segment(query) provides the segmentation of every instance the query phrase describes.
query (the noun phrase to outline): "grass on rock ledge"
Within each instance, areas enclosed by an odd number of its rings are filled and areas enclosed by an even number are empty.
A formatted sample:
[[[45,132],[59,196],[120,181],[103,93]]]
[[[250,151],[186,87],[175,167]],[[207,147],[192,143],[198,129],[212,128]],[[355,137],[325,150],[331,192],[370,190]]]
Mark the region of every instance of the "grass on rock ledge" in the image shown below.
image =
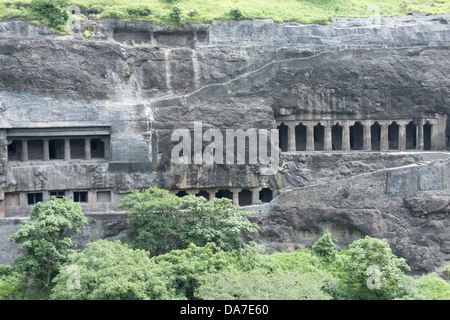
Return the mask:
[[[125,20],[138,19],[157,24],[180,24],[185,22],[198,23],[210,23],[214,20],[272,19],[276,22],[296,22],[302,24],[328,24],[334,17],[363,18],[378,16],[389,17],[406,15],[412,11],[429,15],[450,14],[450,0],[443,0],[439,1],[429,0],[402,1],[388,0],[379,1],[361,0],[217,0],[16,0],[0,0],[0,20],[10,19],[22,17],[36,23],[41,22],[60,31],[65,31],[58,16],[62,11],[49,13],[47,9],[36,10],[36,6],[48,3],[54,3],[58,6],[63,7],[73,5],[80,7],[83,15],[93,19],[110,18],[116,18]]]

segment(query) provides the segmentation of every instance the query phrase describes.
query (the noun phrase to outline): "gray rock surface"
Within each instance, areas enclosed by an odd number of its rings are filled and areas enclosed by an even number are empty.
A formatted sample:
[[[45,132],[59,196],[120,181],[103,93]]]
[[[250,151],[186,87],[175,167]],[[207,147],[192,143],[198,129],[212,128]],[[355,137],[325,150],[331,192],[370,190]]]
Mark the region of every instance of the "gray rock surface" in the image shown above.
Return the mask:
[[[55,35],[44,27],[17,20],[0,21],[0,203],[6,193],[24,193],[37,191],[91,189],[112,191],[114,203],[102,216],[90,207],[85,208],[91,215],[89,228],[79,238],[79,246],[99,238],[123,239],[126,224],[114,207],[122,197],[133,190],[156,186],[173,190],[188,189],[271,188],[281,194],[269,204],[249,207],[256,212],[261,231],[255,238],[270,251],[308,247],[328,228],[342,248],[363,235],[387,238],[398,255],[405,257],[415,273],[437,270],[449,261],[449,222],[448,211],[450,176],[448,157],[450,130],[449,83],[449,26],[443,23],[450,15],[361,19],[336,19],[328,26],[287,24],[276,24],[269,20],[255,21],[216,21],[210,25],[156,26],[141,21],[87,20],[71,35]],[[267,176],[261,175],[259,165],[176,165],[171,160],[171,151],[175,144],[170,138],[174,128],[192,129],[194,121],[202,121],[204,128],[232,129],[241,128],[269,129],[277,126],[277,120],[289,115],[301,119],[412,119],[434,114],[447,115],[446,131],[435,152],[338,152],[282,153],[278,173]],[[75,127],[107,126],[111,138],[110,158],[106,161],[46,161],[11,162],[7,157],[8,132],[16,128]],[[11,262],[18,250],[3,240],[0,244],[1,261]],[[0,236],[11,234],[19,221],[12,218],[0,220]],[[86,30],[92,32],[88,39],[82,32]]]

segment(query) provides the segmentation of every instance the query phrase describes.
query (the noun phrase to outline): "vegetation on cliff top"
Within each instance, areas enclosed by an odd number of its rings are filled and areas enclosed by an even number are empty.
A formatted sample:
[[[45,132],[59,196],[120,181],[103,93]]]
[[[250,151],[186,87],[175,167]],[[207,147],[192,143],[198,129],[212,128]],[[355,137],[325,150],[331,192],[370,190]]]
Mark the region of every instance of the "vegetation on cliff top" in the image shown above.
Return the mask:
[[[0,20],[22,17],[29,20],[43,23],[60,31],[64,30],[64,25],[60,19],[67,20],[66,14],[60,9],[72,5],[79,6],[82,16],[98,19],[104,18],[133,19],[145,20],[157,24],[172,24],[188,22],[197,23],[210,23],[214,20],[272,19],[276,22],[288,22],[292,21],[304,24],[326,24],[335,17],[364,18],[368,17],[381,16],[385,17],[406,15],[413,11],[423,14],[433,15],[450,13],[450,0],[417,0],[413,1],[397,0],[269,0],[262,1],[254,0],[215,0],[211,1],[199,0],[67,0],[0,0]]]

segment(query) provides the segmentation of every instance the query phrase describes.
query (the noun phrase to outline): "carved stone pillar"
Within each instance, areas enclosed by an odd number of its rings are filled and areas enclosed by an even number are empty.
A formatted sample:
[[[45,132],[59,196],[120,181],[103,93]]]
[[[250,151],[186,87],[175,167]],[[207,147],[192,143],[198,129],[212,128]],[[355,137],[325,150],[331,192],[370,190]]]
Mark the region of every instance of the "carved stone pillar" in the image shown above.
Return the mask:
[[[398,150],[401,151],[405,151],[406,149],[406,123],[404,122],[399,122],[399,141]]]
[[[380,123],[381,128],[380,133],[380,149],[381,151],[385,151],[389,150],[388,131],[389,123],[381,122],[383,123]]]
[[[233,189],[231,190],[232,192],[232,197],[233,205],[238,206],[239,206],[239,191],[240,193],[241,189]]]
[[[347,122],[343,122],[342,125],[342,151],[350,151],[350,124]]]
[[[85,138],[85,160],[91,160],[91,138]]]
[[[289,125],[288,123],[288,152],[295,152],[296,150],[296,142],[295,129],[295,125],[294,123],[290,123]]]
[[[416,129],[417,145],[416,143],[417,150],[422,151],[424,150],[424,135],[423,124],[423,120],[419,118],[416,124],[417,130]]]
[[[314,125],[312,124],[307,124],[307,136],[306,151],[314,151]]]
[[[70,150],[70,140],[71,139],[67,138],[65,139],[64,140],[64,160],[66,161],[70,161],[71,157]]]
[[[332,125],[327,123],[326,125],[325,123],[324,135],[325,133],[324,140],[324,151],[332,151]]]
[[[207,191],[209,194],[209,201],[213,201],[215,200],[215,196],[218,190],[216,189]]]
[[[22,139],[21,159],[22,162],[24,162],[28,161],[28,140],[26,139]]]
[[[44,161],[48,161],[50,160],[49,147],[49,139],[43,139],[43,159]]]
[[[371,122],[367,121],[364,124],[363,122],[364,127],[364,131],[363,146],[363,150],[370,151],[372,150],[371,139],[372,141],[371,134]]]

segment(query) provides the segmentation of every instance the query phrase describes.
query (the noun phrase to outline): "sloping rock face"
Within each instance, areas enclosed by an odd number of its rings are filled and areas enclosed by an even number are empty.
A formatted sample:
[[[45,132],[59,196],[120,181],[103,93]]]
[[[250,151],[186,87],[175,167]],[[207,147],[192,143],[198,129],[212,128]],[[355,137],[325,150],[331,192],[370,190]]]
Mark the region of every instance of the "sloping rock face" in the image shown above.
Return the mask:
[[[203,190],[216,197],[219,190],[233,190],[239,203],[241,190],[247,190],[254,201],[261,190],[270,190],[275,200],[256,209],[261,229],[256,240],[266,245],[269,251],[308,247],[329,226],[342,247],[365,234],[389,238],[397,254],[406,256],[415,271],[433,270],[448,261],[448,172],[437,165],[448,158],[450,128],[448,64],[450,36],[447,15],[365,19],[335,19],[329,26],[277,24],[270,20],[214,22],[210,25],[156,26],[141,21],[89,20],[74,26],[74,35],[54,35],[44,27],[17,20],[0,22],[0,206],[3,217],[27,216],[30,204],[37,199],[47,199],[56,191],[83,202],[85,212],[115,212],[120,199],[133,190],[156,186],[170,190],[196,193]],[[175,163],[172,152],[180,140],[172,137],[175,129],[187,129],[191,134],[199,122],[203,132],[210,128],[225,134],[227,129],[276,129],[283,122],[328,122],[345,126],[344,121],[400,121],[413,120],[417,127],[412,151],[365,150],[315,151],[282,150],[274,171],[263,173],[261,163]],[[409,180],[394,179],[410,166],[419,166]],[[355,193],[349,191],[357,179],[365,182]],[[419,128],[428,121],[433,127],[421,135]],[[378,192],[370,193],[372,184],[380,186]],[[431,150],[425,153],[419,141]],[[355,143],[356,130],[349,133]],[[213,140],[202,140],[203,148]]]

